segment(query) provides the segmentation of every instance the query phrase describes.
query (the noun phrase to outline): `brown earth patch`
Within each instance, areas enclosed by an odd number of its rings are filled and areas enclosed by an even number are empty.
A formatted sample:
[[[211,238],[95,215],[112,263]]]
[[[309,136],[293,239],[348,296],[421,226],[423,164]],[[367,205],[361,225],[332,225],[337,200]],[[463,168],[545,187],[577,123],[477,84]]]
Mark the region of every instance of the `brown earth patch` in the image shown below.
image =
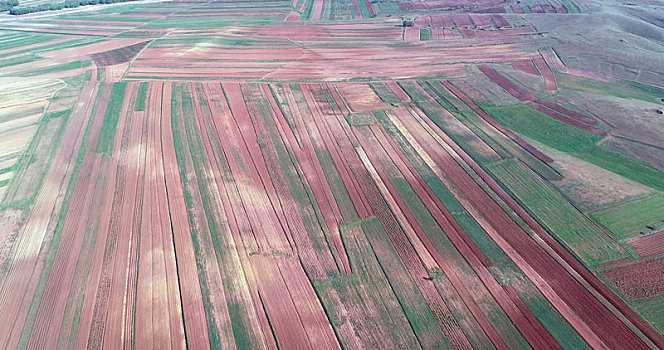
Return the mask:
[[[130,61],[146,46],[151,42],[149,41],[145,41],[135,44],[112,50],[102,52],[90,55],[90,56],[97,66],[103,67],[107,66],[116,65],[121,63],[125,63]]]

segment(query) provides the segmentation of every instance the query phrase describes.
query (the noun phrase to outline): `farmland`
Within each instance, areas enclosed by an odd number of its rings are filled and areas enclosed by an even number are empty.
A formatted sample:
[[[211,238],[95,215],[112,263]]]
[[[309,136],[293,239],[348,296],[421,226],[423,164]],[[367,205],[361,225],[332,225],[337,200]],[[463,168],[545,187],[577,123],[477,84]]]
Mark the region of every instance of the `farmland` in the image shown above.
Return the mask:
[[[0,14],[0,311],[0,347],[25,349],[98,348],[469,349],[664,349],[664,170],[660,155],[664,155],[663,82],[664,27],[647,12],[663,12],[646,1],[629,4],[586,0],[458,1],[278,0],[252,1],[138,0],[13,16]],[[589,51],[582,43],[585,34],[615,51],[622,45],[634,49],[634,58]],[[614,43],[599,35],[614,32]],[[569,33],[555,28],[555,22],[567,26]],[[35,6],[43,2],[19,2],[20,6]],[[597,27],[587,31],[581,19]]]

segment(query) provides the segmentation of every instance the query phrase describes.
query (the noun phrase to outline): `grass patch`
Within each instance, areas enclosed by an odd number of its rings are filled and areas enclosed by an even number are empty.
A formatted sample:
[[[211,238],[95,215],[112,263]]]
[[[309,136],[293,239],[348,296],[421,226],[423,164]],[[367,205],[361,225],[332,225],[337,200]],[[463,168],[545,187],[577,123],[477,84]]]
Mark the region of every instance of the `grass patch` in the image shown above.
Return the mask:
[[[664,90],[635,82],[621,81],[607,83],[557,72],[556,77],[556,82],[560,88],[601,95],[609,95],[621,98],[642,100],[653,103],[661,103],[660,99],[664,97]]]
[[[0,42],[1,47],[2,45],[2,50],[6,50],[15,48],[25,46],[36,44],[44,42],[51,40],[57,36],[53,35],[49,35],[30,33],[25,35],[25,37],[14,40],[7,40]]]
[[[114,141],[118,123],[125,95],[126,87],[127,83],[115,83],[112,88],[109,104],[106,111],[98,140],[96,151],[98,153],[106,153],[110,154],[114,145]]]
[[[664,227],[664,194],[657,193],[644,199],[634,201],[598,211],[590,214],[591,217],[604,226],[618,239],[623,239],[633,235],[649,233]]]
[[[617,259],[625,256],[626,252],[618,243],[610,238],[574,207],[524,165],[514,160],[507,160],[488,167],[491,172],[508,188],[515,194],[519,201],[523,203],[552,231],[578,254],[585,261],[592,265]]]
[[[420,40],[425,41],[430,40],[432,39],[432,35],[431,28],[421,28],[420,31]]]
[[[255,17],[247,16],[245,17],[190,17],[184,18],[171,17],[158,20],[149,23],[139,28],[142,29],[154,29],[177,28],[187,29],[206,28],[221,28],[231,26],[237,26],[260,25],[283,21],[278,17]]]
[[[632,180],[661,191],[664,190],[664,172],[650,167],[596,145],[603,137],[586,132],[549,117],[542,113],[534,110],[523,104],[500,106],[483,106],[484,110],[506,127],[522,135],[535,140],[548,146],[569,154]]]
[[[147,82],[142,82],[139,87],[136,102],[134,107],[134,111],[144,111],[145,107],[146,97],[147,92],[148,84]]]
[[[39,60],[42,58],[35,55],[25,55],[1,61],[0,62],[0,68],[3,68],[16,65],[27,63]]]
[[[57,72],[72,70],[87,67],[92,63],[89,59],[85,61],[76,61],[63,64],[46,67],[27,71],[21,73],[17,76],[33,76],[40,75]]]
[[[648,298],[637,301],[631,303],[635,310],[646,320],[655,328],[655,330],[661,333],[664,333],[664,295]]]

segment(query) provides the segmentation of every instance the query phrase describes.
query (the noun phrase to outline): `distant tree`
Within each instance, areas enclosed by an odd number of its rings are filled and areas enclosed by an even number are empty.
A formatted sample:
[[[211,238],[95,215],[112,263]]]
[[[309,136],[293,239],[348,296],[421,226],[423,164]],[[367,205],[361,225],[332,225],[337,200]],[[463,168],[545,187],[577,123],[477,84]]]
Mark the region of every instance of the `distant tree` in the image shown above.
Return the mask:
[[[80,6],[103,4],[109,4],[123,2],[136,1],[134,0],[66,0],[60,3],[43,4],[36,6],[30,6],[18,7],[18,0],[0,0],[0,7],[4,1],[15,3],[14,7],[8,8],[11,15],[20,15],[38,12],[57,10],[60,10],[66,8],[76,8]]]

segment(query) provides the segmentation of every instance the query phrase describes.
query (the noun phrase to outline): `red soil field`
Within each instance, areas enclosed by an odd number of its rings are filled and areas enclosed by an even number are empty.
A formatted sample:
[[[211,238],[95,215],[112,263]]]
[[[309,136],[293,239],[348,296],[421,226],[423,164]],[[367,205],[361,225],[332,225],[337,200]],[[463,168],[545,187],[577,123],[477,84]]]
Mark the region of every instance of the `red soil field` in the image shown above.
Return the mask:
[[[640,256],[645,259],[651,258],[660,255],[664,255],[664,231],[657,231],[659,232],[650,233],[646,235],[633,238],[627,240],[627,243],[631,245]]]
[[[508,21],[502,16],[497,14],[494,14],[490,16],[494,22],[499,28],[502,27],[509,27],[510,25]]]
[[[487,65],[481,65],[480,68],[489,78],[519,100],[527,102],[530,107],[577,128],[602,136],[606,135],[606,132],[590,126],[599,123],[594,119],[550,102],[542,100],[536,97],[517,86],[494,69]]]
[[[493,26],[493,23],[491,19],[488,15],[482,14],[470,14],[469,16],[476,27],[480,28],[484,28]]]
[[[419,28],[411,27],[408,27],[404,28],[404,41],[411,42],[420,40],[420,30]]]
[[[584,323],[579,323],[571,313],[563,313],[569,321],[576,326],[581,335],[592,344],[598,345],[603,343],[609,346],[632,346],[639,347],[643,346],[641,340],[628,330],[622,322],[613,315],[561,266],[511,220],[507,218],[506,214],[469,176],[447,153],[438,150],[436,162],[454,184],[460,190],[474,203],[481,203],[485,205],[476,207],[479,214],[486,218],[488,224],[496,229],[495,233],[499,235],[514,249],[514,253],[521,257],[526,265],[515,261],[527,274],[535,273],[539,275],[543,282],[549,285],[564,303],[552,301],[561,312],[565,304],[575,310],[587,310],[589,314],[579,315]],[[605,317],[595,318],[598,312],[603,313]],[[626,337],[614,337],[617,331]],[[536,260],[540,263],[533,264]]]
[[[450,29],[445,29],[433,28],[432,31],[432,38],[435,39],[461,39],[462,37],[459,31]]]
[[[337,88],[347,102],[352,112],[370,111],[385,108],[387,107],[367,84],[343,83],[336,84]]]
[[[539,55],[534,57],[534,60],[545,79],[545,86],[546,90],[551,91],[556,91],[557,87],[555,79],[553,73],[544,59],[541,55]]]
[[[543,139],[516,126],[511,130],[488,114],[494,107],[514,102],[581,130],[601,136],[599,103],[580,103],[576,98],[633,98],[629,104],[658,103],[657,87],[638,85],[654,76],[651,59],[642,55],[644,67],[631,67],[621,55],[600,56],[590,64],[588,51],[607,28],[619,38],[622,27],[609,25],[617,18],[625,18],[641,4],[611,6],[612,17],[601,17],[607,8],[586,0],[541,2],[432,0],[396,2],[305,0],[289,2],[208,1],[102,5],[0,20],[0,99],[0,142],[13,148],[0,152],[0,228],[0,263],[0,348],[106,348],[409,349],[413,348],[494,349],[631,349],[664,348],[661,326],[642,306],[664,295],[664,230],[616,242],[615,259],[598,263],[566,245],[575,228],[557,226],[538,206],[507,180],[514,168],[547,186],[565,206],[573,209],[572,181],[586,149],[548,155],[536,147]],[[637,161],[618,167],[628,179],[639,180]],[[583,17],[598,30],[565,37],[566,29],[580,31]],[[577,202],[580,215],[607,203]],[[563,62],[611,73],[617,78],[566,66]],[[623,72],[642,71],[631,82]],[[604,173],[619,171],[604,162]],[[538,90],[522,87],[536,81]]]
[[[481,117],[495,128],[518,144],[520,146],[545,163],[551,163],[553,160],[549,157],[503,126],[468,98],[464,93],[459,90],[448,81],[442,81],[443,85],[454,95],[465,103]]]
[[[286,22],[297,21],[299,20],[299,13],[295,12],[291,12],[285,19]]]
[[[0,291],[0,307],[3,311],[0,315],[0,323],[5,325],[6,330],[0,333],[0,344],[4,347],[17,347],[23,323],[27,315],[29,308],[22,305],[23,296],[34,294],[34,286],[30,286],[29,272],[37,267],[36,254],[39,250],[58,195],[62,189],[63,180],[71,175],[72,167],[55,166],[46,174],[45,187],[41,191],[30,216],[16,245],[15,253],[12,259],[17,262],[11,265],[4,281],[3,287]],[[87,83],[88,93],[80,96],[81,102],[73,112],[68,126],[63,137],[63,142],[60,146],[55,156],[54,164],[71,164],[81,145],[84,132],[84,126],[90,115],[94,95],[98,86],[94,83]]]
[[[458,27],[472,28],[475,26],[474,25],[471,21],[468,15],[464,14],[455,14],[450,16],[457,28]]]
[[[410,97],[396,82],[392,81],[391,82],[387,82],[385,83],[386,85],[390,90],[396,96],[403,102],[410,102]]]
[[[512,64],[514,69],[517,70],[534,75],[540,76],[541,75],[539,71],[532,60],[528,59],[530,60],[524,60],[514,61]]]
[[[90,55],[90,56],[97,66],[101,67],[123,63],[131,61],[143,48],[149,44],[149,41],[145,41],[143,42],[121,48],[116,49]]]
[[[607,271],[603,274],[630,300],[637,300],[664,294],[664,258],[654,260],[634,263]]]

